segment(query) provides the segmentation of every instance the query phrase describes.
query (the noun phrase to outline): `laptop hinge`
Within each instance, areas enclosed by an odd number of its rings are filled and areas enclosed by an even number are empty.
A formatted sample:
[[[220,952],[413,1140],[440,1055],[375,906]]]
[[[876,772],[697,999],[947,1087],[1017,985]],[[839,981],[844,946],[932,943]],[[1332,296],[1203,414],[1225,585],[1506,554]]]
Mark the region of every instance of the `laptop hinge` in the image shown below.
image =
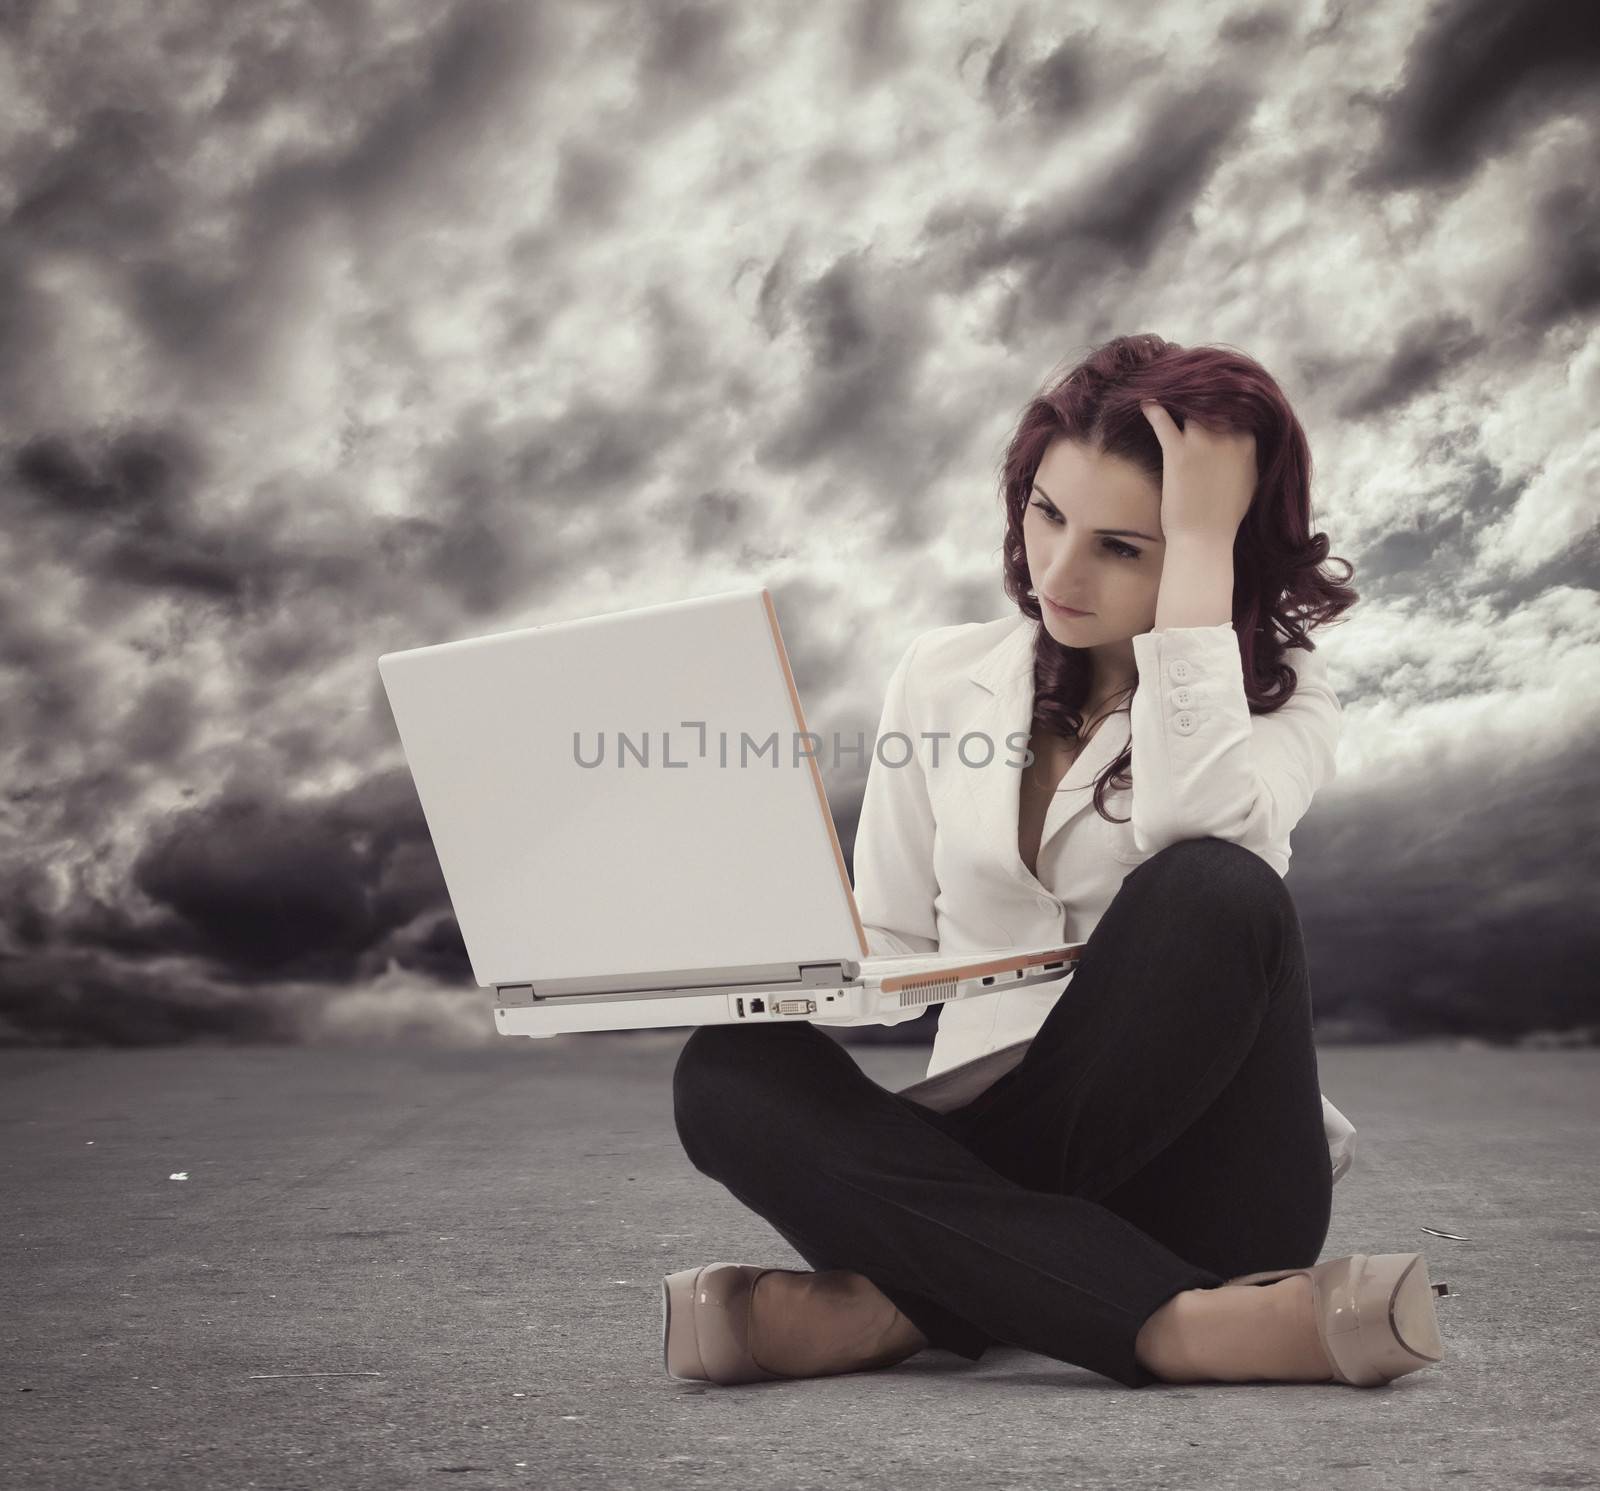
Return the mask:
[[[588,977],[493,985],[493,1002],[500,1007],[529,1007],[545,1000],[577,996],[626,998],[676,989],[708,990],[713,989],[833,987],[854,982],[860,971],[859,960],[836,959],[813,963],[790,963],[728,966],[708,971],[675,970],[656,973],[603,977]]]

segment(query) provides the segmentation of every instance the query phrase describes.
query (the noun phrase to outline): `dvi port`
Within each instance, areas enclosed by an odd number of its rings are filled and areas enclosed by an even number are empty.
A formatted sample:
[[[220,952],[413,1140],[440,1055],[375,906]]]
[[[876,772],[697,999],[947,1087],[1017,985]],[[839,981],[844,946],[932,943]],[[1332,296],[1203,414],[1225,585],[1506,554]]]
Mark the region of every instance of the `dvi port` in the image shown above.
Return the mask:
[[[815,1013],[817,1008],[816,1002],[809,998],[784,998],[776,1001],[775,1006],[776,1013],[780,1015],[795,1015]]]

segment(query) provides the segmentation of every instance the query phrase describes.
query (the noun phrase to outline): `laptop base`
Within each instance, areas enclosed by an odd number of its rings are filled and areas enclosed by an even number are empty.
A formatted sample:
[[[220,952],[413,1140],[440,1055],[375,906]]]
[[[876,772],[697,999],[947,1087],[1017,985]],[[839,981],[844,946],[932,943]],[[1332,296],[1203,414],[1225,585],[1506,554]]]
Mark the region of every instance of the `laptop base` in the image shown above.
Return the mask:
[[[922,976],[913,979],[884,973],[867,982],[842,982],[801,987],[791,984],[757,984],[692,992],[673,990],[646,996],[638,992],[568,995],[513,1003],[501,996],[530,988],[527,984],[497,987],[494,1020],[498,1034],[544,1038],[569,1033],[803,1020],[834,1025],[897,1024],[918,1017],[931,1003],[1060,981],[1071,975],[1081,943],[1055,961],[969,978]]]

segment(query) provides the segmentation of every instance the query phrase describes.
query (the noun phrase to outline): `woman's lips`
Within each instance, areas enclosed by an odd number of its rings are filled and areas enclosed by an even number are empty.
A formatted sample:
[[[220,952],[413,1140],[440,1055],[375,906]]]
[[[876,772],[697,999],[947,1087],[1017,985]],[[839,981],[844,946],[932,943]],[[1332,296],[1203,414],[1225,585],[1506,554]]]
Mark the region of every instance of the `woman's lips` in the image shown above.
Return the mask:
[[[1059,614],[1068,617],[1086,616],[1093,613],[1081,611],[1061,605],[1048,597],[1044,597],[1047,604]]]

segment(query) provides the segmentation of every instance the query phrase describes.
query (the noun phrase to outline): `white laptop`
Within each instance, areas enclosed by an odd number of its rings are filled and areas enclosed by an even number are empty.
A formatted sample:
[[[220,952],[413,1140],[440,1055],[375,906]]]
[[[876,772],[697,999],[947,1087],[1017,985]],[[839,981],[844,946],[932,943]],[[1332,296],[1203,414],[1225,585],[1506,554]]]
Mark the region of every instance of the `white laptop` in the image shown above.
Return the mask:
[[[770,593],[761,587],[384,654],[379,669],[477,983],[490,991],[499,1033],[539,1037],[571,1032],[802,1019],[839,1026],[911,1020],[932,1003],[1061,979],[1085,943],[912,956],[870,956],[819,769],[836,745],[807,731]],[[871,740],[851,760],[872,760]]]

